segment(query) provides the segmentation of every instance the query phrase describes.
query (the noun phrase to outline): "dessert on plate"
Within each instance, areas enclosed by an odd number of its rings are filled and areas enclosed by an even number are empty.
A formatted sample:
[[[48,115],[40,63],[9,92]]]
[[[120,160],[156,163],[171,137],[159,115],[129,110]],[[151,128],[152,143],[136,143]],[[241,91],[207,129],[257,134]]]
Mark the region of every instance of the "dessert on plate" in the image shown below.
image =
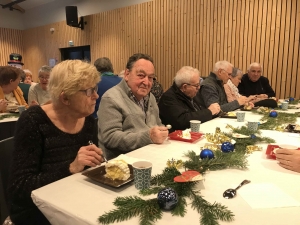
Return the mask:
[[[105,169],[106,172],[105,177],[106,177],[113,180],[127,180],[130,176],[130,170],[127,163],[123,160],[112,160],[107,163],[106,162]]]

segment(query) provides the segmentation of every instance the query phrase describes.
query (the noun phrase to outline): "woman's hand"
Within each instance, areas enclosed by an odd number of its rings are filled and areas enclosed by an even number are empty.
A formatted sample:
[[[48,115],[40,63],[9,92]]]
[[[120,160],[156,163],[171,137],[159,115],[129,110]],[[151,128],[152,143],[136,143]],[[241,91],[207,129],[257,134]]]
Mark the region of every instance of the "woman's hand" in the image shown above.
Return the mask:
[[[0,102],[0,111],[6,111],[7,103],[5,99],[1,99]]]
[[[102,157],[103,153],[102,150],[93,144],[93,145],[84,146],[80,148],[75,159],[70,165],[70,172],[74,174],[75,173],[81,172],[84,168],[86,166],[94,167],[101,164],[103,162],[103,158]]]
[[[292,170],[298,172],[300,172],[300,150],[279,149],[278,149],[276,151],[276,158],[279,163],[279,165],[287,169]]]

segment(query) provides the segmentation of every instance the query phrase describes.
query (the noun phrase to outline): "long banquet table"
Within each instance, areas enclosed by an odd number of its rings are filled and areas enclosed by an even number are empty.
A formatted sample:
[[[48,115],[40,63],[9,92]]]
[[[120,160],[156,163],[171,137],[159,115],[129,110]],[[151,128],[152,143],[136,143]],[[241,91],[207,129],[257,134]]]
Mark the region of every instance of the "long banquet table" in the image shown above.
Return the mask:
[[[292,171],[287,170],[279,166],[276,160],[267,159],[265,153],[267,144],[261,144],[263,151],[251,153],[248,158],[249,165],[247,170],[230,169],[215,171],[209,171],[198,185],[199,190],[201,190],[201,196],[211,203],[217,202],[228,207],[235,216],[235,220],[231,222],[218,221],[222,225],[228,224],[237,225],[266,225],[281,225],[285,224],[292,225],[300,225],[300,207],[252,209],[248,203],[238,193],[236,197],[230,200],[223,198],[222,193],[229,188],[235,188],[239,183],[245,179],[251,180],[251,184],[256,184],[269,183],[276,186],[300,203],[300,174]],[[94,225],[98,224],[97,219],[99,216],[115,208],[113,204],[114,199],[119,196],[139,195],[135,188],[133,182],[117,189],[102,185],[78,173],[43,187],[32,192],[32,198],[35,203],[53,225],[57,225],[61,224],[84,225],[89,224]],[[137,158],[146,159],[153,163],[152,175],[159,174],[166,165],[167,160],[172,158],[184,160],[183,153],[189,150],[200,152],[200,147],[203,147],[207,140],[203,139],[194,143],[188,143],[171,140],[167,140],[161,145],[152,144],[129,153],[126,155]],[[163,225],[167,224],[180,225],[187,223],[193,224],[200,224],[199,219],[199,214],[188,206],[187,214],[183,217],[174,217],[168,212],[164,213],[162,219],[156,222],[156,224]],[[205,133],[213,133],[216,127],[220,127],[222,131],[229,131],[226,127],[227,123],[236,127],[246,124],[233,119],[217,118],[202,124],[200,130]],[[300,146],[300,140],[298,134],[285,133],[276,131],[268,131],[262,131],[262,136],[268,136],[276,140],[280,144],[291,144]],[[245,121],[255,120],[259,120],[261,116],[247,111]],[[129,220],[114,224],[139,224],[138,218],[133,218]],[[157,196],[148,196],[143,198],[152,198]]]
[[[14,136],[16,122],[18,119],[17,115],[16,117],[5,118],[0,120],[0,140],[1,140]],[[12,115],[9,113],[0,113],[0,115]]]

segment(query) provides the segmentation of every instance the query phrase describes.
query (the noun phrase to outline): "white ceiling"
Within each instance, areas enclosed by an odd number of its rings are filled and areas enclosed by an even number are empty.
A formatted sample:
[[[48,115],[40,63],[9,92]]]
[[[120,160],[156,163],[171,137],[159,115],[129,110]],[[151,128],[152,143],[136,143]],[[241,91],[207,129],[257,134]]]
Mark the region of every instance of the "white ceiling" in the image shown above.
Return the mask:
[[[25,0],[25,1],[18,4],[21,7],[26,10],[37,7],[38,6],[49,3],[49,2],[53,2],[57,0]]]

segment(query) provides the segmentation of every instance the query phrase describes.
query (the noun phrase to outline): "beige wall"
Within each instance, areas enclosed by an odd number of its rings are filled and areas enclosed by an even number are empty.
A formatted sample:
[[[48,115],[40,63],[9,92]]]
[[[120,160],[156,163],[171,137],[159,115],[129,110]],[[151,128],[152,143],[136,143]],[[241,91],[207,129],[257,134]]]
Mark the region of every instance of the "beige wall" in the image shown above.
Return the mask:
[[[106,56],[112,60],[116,73],[123,69],[129,56],[136,52],[148,53],[154,58],[158,79],[163,85],[165,89],[169,87],[177,70],[184,65],[196,66],[200,71],[202,76],[207,76],[212,68],[214,63],[219,60],[227,60],[245,71],[250,63],[256,61],[262,63],[265,76],[269,78],[272,86],[276,91],[278,97],[283,98],[289,96],[300,97],[300,81],[296,75],[300,73],[299,39],[300,29],[300,2],[294,0],[159,0],[152,1],[85,17],[87,24],[84,30],[68,27],[64,21],[36,28],[29,29],[22,32],[8,29],[0,29],[0,48],[6,49],[0,53],[0,64],[6,63],[9,53],[16,51],[23,53],[25,67],[35,72],[52,57],[60,60],[59,48],[67,47],[69,40],[73,40],[76,46],[83,45],[90,45],[92,61],[99,57]],[[49,28],[55,27],[55,32],[51,35]],[[9,40],[6,42],[2,41],[3,34]]]

